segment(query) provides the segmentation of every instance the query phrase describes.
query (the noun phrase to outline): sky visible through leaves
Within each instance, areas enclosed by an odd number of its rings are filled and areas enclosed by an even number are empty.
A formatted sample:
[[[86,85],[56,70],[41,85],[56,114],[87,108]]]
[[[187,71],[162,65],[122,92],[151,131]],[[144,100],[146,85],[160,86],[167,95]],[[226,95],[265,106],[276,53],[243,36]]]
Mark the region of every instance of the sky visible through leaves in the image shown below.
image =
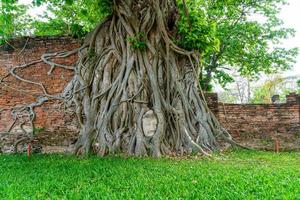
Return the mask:
[[[300,21],[299,23],[300,15],[299,9],[300,7],[300,1],[298,0],[288,0],[289,4],[283,7],[281,12],[280,17],[284,22],[286,27],[290,27],[295,29],[296,30],[296,34],[294,38],[286,39],[283,43],[287,48],[291,48],[296,47],[300,48]],[[300,77],[300,54],[297,59],[297,63],[294,66],[294,68],[284,73],[284,76],[290,76],[299,75]],[[30,10],[30,15],[35,16],[41,15],[46,9],[45,5],[44,7],[42,6],[43,7],[35,8]],[[31,3],[32,0],[20,0],[19,2],[22,4],[27,4]]]

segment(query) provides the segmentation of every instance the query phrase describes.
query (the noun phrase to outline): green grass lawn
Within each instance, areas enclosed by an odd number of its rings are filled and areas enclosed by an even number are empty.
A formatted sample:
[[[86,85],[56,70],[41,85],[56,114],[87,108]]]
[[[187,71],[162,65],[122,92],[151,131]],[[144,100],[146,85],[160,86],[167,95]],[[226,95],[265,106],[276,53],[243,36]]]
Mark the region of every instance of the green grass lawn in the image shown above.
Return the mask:
[[[25,155],[0,155],[0,199],[300,199],[300,153],[285,153],[275,154],[270,152],[234,151],[220,155],[216,155],[212,158],[192,159],[177,159],[129,158],[115,157],[99,158],[95,157],[85,158],[80,158],[57,155],[33,155],[30,161]]]

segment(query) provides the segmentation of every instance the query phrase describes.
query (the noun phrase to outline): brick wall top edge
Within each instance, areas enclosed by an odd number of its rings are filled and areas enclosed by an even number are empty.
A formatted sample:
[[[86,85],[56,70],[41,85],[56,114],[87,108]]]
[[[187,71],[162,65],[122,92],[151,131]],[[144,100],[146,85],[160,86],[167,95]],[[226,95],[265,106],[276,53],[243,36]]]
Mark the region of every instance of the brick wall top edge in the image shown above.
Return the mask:
[[[250,107],[277,107],[292,106],[296,106],[300,104],[297,102],[288,102],[284,103],[270,104],[265,103],[257,104],[244,104],[232,103],[228,103],[218,102],[218,104],[222,106],[222,105],[229,106],[233,106]]]
[[[68,36],[27,36],[25,37],[15,38],[7,42],[10,44],[5,44],[0,46],[0,52],[14,51],[15,47],[17,49],[21,49],[27,46],[29,48],[30,47],[37,47],[45,45],[47,43],[63,43],[61,44],[69,43],[73,43],[78,44],[81,42],[78,40]]]

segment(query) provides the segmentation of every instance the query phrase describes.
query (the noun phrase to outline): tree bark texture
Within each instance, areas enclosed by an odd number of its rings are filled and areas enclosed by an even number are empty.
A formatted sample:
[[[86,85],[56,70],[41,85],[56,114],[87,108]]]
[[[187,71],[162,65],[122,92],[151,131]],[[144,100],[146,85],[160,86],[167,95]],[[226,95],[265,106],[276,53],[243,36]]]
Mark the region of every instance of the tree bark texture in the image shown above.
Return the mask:
[[[178,15],[176,0],[114,0],[113,13],[101,23],[87,36],[83,45],[78,51],[79,59],[75,68],[75,76],[65,89],[63,93],[55,96],[45,93],[46,99],[57,98],[67,101],[69,105],[74,105],[80,126],[80,135],[74,149],[74,153],[78,155],[94,153],[103,156],[110,154],[122,153],[127,155],[142,156],[182,155],[194,152],[207,155],[219,148],[217,139],[222,138],[229,142],[234,143],[227,131],[222,127],[208,108],[198,84],[197,73],[199,60],[196,53],[187,51],[177,46],[171,39]],[[47,62],[54,67],[67,67],[65,66],[57,66],[44,56],[41,61]],[[65,53],[54,56],[66,56],[69,54]]]

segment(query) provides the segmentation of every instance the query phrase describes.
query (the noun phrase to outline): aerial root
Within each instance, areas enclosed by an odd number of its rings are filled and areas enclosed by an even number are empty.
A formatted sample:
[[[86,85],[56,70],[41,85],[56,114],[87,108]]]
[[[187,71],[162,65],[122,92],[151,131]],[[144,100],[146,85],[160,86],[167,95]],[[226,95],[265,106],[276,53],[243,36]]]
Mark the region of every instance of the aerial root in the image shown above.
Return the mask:
[[[77,53],[80,49],[74,49],[74,50],[66,52],[67,51],[50,54],[46,54],[42,55],[41,59],[30,62],[22,65],[16,66],[10,69],[8,74],[0,79],[0,84],[2,84],[6,87],[8,87],[23,93],[27,93],[30,91],[25,91],[20,89],[11,87],[5,83],[5,79],[11,76],[22,82],[30,84],[39,86],[41,89],[43,94],[41,96],[37,97],[36,102],[31,103],[10,108],[1,109],[0,113],[5,111],[10,110],[13,118],[13,122],[8,128],[5,132],[1,133],[7,135],[11,133],[14,128],[18,127],[22,131],[24,136],[18,140],[14,144],[14,152],[17,152],[17,148],[19,144],[24,142],[29,141],[34,137],[35,133],[34,134],[35,129],[34,122],[36,115],[34,108],[42,106],[46,102],[53,100],[58,100],[62,101],[64,96],[66,96],[62,93],[56,94],[49,94],[45,87],[42,83],[32,81],[24,78],[17,74],[17,70],[24,69],[35,65],[44,62],[47,64],[51,65],[50,71],[52,71],[54,67],[58,67],[70,70],[74,70],[74,67],[58,64],[51,61],[50,60],[56,57],[65,58],[69,56]],[[29,124],[31,131],[27,132],[24,128],[25,124]]]
[[[16,69],[28,67],[29,65],[16,67],[11,70],[11,75],[21,81],[40,86],[43,92],[42,100],[38,103],[30,106],[25,106],[21,109],[29,111],[28,115],[33,128],[33,120],[35,116],[33,108],[53,99],[59,99],[73,109],[77,116],[80,127],[80,134],[74,149],[75,155],[83,155],[94,153],[101,156],[120,153],[128,155],[141,156],[151,155],[157,157],[165,155],[181,155],[197,153],[207,156],[220,148],[217,140],[224,139],[231,144],[235,144],[230,135],[221,125],[207,106],[203,93],[198,90],[197,72],[199,61],[197,54],[180,48],[171,39],[165,23],[170,12],[174,12],[176,5],[173,0],[149,0],[144,2],[145,6],[139,11],[133,10],[130,1],[114,1],[114,14],[98,25],[92,33],[88,35],[82,47],[74,51],[49,54],[44,54],[40,60],[28,64],[32,65],[41,62],[45,62],[51,66],[48,75],[52,72],[55,67],[59,67],[69,70],[74,70],[75,74],[73,78],[62,93],[53,95],[47,93],[46,88],[40,83],[24,79],[16,74]],[[78,52],[79,59],[74,67],[57,64],[50,60],[54,57],[64,58]],[[146,44],[141,48],[134,48],[133,42]],[[135,38],[143,33],[143,38]],[[132,16],[139,17],[133,21]]]

